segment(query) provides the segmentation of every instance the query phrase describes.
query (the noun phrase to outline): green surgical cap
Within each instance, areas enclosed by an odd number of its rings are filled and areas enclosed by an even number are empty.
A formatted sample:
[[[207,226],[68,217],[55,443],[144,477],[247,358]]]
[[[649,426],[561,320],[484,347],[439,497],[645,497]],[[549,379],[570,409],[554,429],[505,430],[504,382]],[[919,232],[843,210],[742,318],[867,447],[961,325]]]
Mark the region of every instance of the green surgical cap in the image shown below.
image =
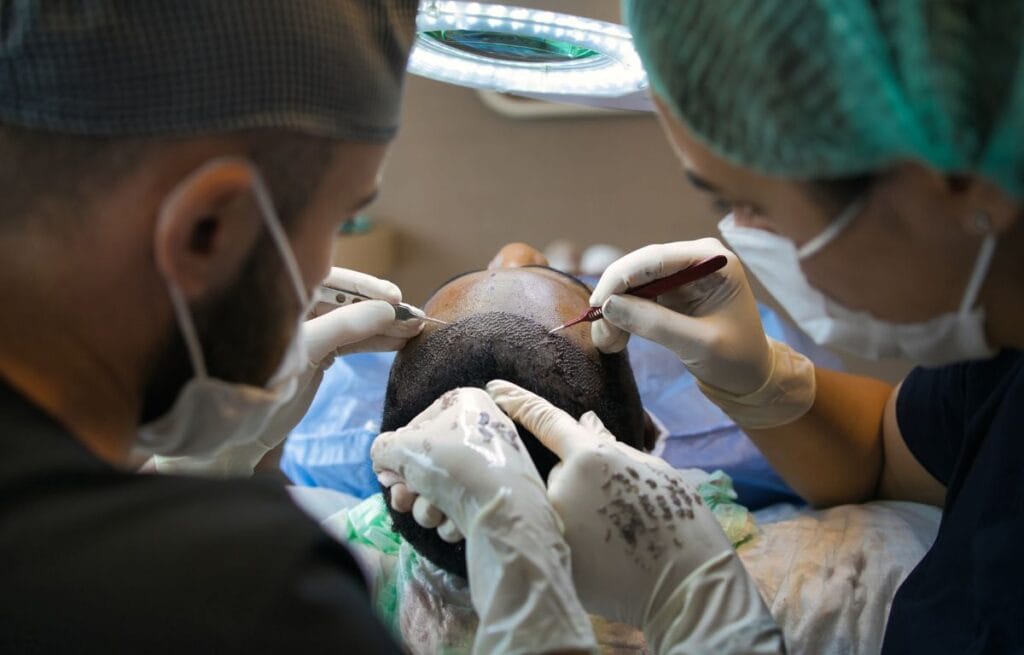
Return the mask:
[[[976,173],[992,180],[1016,197],[1024,197],[1024,1],[1008,0],[623,0],[624,13],[654,88],[696,136],[729,161],[769,174],[800,179],[833,178],[874,172],[898,161],[917,160],[946,173]]]
[[[0,124],[64,134],[108,136],[186,136],[262,128],[281,128],[321,136],[363,142],[386,142],[397,129],[404,71],[415,32],[417,0],[0,0]]]

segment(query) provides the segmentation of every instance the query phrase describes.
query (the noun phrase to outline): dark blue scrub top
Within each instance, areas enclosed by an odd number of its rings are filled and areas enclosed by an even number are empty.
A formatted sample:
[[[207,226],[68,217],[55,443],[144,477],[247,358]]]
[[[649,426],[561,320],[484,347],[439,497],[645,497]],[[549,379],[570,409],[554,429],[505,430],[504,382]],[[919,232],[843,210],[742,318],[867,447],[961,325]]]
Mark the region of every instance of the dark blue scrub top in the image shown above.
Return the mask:
[[[941,523],[934,545],[896,593],[882,651],[887,654],[920,653],[1024,653],[1024,352],[1008,349],[992,359],[935,369],[915,369],[904,382],[897,403],[897,420],[908,447],[920,463],[948,489]]]

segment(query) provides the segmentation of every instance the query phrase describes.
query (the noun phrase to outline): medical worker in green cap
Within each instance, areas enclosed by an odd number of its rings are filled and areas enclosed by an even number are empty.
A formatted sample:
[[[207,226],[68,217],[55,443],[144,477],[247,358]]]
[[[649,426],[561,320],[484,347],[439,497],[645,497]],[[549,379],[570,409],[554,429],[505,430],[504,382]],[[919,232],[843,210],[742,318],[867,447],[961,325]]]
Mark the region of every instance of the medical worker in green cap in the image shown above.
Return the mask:
[[[604,320],[592,324],[593,341],[606,353],[621,350],[632,332],[673,349],[697,379],[702,391],[746,431],[795,490],[816,506],[884,499],[916,501],[944,509],[935,544],[896,593],[884,638],[884,653],[1024,653],[1024,194],[1024,2],[1005,0],[625,0],[624,14],[649,74],[661,120],[691,182],[716,197],[728,214],[719,225],[729,249],[716,239],[650,245],[610,265],[593,291],[590,304],[604,308]],[[615,443],[592,415],[576,420],[519,387],[496,381],[487,387],[497,404],[563,457],[551,476],[548,493],[565,524],[578,591],[584,604],[642,626],[654,652],[770,652],[781,645],[770,634],[746,573],[721,550],[700,543],[713,529],[667,522],[644,533],[647,540],[679,529],[678,539],[660,544],[638,568],[620,551],[615,530],[629,514],[615,487],[615,472],[650,471],[649,461]],[[903,356],[921,364],[900,385],[821,369],[763,332],[744,265],[816,341],[870,357]],[[718,274],[651,302],[621,293],[720,253],[730,261]],[[416,444],[399,434],[382,436],[378,448],[392,441],[410,450]],[[865,557],[887,557],[865,545]]]
[[[621,350],[631,332],[671,348],[694,374],[705,394],[745,429],[779,472],[807,501],[820,506],[890,498],[932,504],[944,509],[935,545],[901,586],[893,603],[884,642],[884,653],[1018,653],[1024,648],[1024,275],[1024,3],[1018,1],[870,0],[625,0],[625,16],[650,76],[661,120],[691,182],[715,197],[729,213],[719,225],[729,250],[715,239],[652,245],[627,255],[609,267],[594,290],[591,304],[603,306],[605,320],[593,324],[594,341],[605,351]],[[746,271],[753,274],[816,341],[869,357],[905,357],[920,364],[900,385],[821,369],[762,331]],[[620,293],[720,252],[730,263],[716,276],[651,302]]]

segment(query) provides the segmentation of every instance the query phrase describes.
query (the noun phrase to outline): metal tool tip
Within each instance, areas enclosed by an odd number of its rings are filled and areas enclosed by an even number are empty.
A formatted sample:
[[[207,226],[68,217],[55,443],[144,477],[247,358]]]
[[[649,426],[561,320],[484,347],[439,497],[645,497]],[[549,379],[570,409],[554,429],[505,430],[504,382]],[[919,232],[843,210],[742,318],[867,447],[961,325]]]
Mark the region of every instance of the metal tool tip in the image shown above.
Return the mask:
[[[565,325],[561,325],[549,331],[548,334],[549,335],[555,334],[566,327]]]

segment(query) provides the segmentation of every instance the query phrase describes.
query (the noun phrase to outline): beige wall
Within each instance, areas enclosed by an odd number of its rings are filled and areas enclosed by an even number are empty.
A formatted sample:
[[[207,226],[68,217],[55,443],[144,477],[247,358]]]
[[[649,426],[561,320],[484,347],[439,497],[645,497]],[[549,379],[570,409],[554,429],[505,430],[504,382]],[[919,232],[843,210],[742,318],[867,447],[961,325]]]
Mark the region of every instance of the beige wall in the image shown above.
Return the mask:
[[[420,304],[430,291],[453,274],[484,266],[499,246],[510,241],[522,241],[541,247],[555,238],[568,238],[582,244],[608,242],[629,250],[646,244],[715,235],[717,217],[706,198],[689,186],[653,115],[520,121],[504,118],[483,105],[474,91],[413,77],[409,78],[402,128],[387,165],[383,194],[371,213],[396,229],[398,263],[389,276],[402,287],[408,300]],[[850,369],[897,380],[907,368],[903,363],[880,365],[849,360]],[[604,14],[589,12],[592,16],[614,19],[606,5]]]
[[[679,167],[653,116],[518,121],[499,116],[481,103],[474,92],[413,77],[409,84],[403,127],[387,165],[383,195],[372,213],[397,228],[400,263],[392,275],[412,299],[419,300],[446,276],[483,265],[500,245],[516,239],[539,246],[563,236],[583,244],[609,242],[629,249],[652,242],[706,235],[715,225],[707,203],[679,176]]]

